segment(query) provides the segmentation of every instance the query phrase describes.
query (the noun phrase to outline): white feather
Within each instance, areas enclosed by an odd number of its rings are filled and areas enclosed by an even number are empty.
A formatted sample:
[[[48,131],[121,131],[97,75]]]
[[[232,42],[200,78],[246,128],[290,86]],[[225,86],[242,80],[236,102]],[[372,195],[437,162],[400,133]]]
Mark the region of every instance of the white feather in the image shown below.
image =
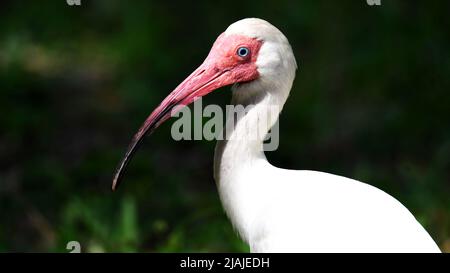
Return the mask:
[[[225,34],[238,34],[261,39],[263,43],[256,63],[261,77],[253,82],[234,86],[232,103],[245,105],[256,104],[253,108],[230,127],[226,128],[230,139],[217,142],[214,174],[224,209],[242,238],[249,244],[252,252],[441,252],[434,241],[408,210],[398,201],[386,193],[370,185],[351,179],[321,172],[285,170],[273,166],[267,161],[262,148],[262,140],[246,137],[248,130],[258,122],[258,118],[272,105],[278,105],[281,110],[289,94],[297,66],[291,47],[283,34],[273,26],[264,20],[252,18],[239,21],[233,24],[226,30]],[[266,128],[266,133],[273,125],[277,118],[272,118]],[[228,122],[234,120],[229,117]]]

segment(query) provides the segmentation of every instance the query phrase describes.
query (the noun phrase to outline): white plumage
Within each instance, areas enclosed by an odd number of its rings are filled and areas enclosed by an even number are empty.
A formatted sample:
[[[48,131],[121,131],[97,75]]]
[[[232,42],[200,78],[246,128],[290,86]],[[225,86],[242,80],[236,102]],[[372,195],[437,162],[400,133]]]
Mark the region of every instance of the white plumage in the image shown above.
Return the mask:
[[[283,34],[268,22],[260,19],[244,19],[233,24],[226,30],[225,35],[237,34],[257,38],[264,41],[256,63],[261,77],[249,83],[234,86],[232,103],[245,105],[256,104],[247,114],[238,120],[228,133],[231,138],[217,143],[215,157],[215,178],[224,209],[242,238],[249,244],[252,252],[440,252],[438,246],[411,213],[398,201],[386,193],[370,185],[340,176],[319,172],[303,170],[299,171],[282,169],[272,166],[266,159],[262,150],[262,140],[254,140],[243,136],[264,112],[269,105],[279,105],[281,109],[289,94],[297,66],[291,47]],[[277,119],[273,119],[267,128],[268,131]]]
[[[228,138],[217,142],[214,164],[214,175],[224,209],[242,238],[249,244],[252,252],[441,252],[434,241],[408,210],[399,202],[381,190],[358,181],[322,172],[285,170],[272,166],[267,160],[263,151],[263,138],[275,123],[291,89],[297,67],[293,52],[286,37],[275,27],[262,19],[244,19],[233,24],[217,39],[204,63],[170,93],[151,114],[134,137],[114,176],[113,189],[117,187],[124,169],[144,136],[170,117],[170,112],[180,106],[186,105],[222,86],[233,84],[232,105],[254,106],[244,114],[228,116],[224,135]],[[273,115],[266,114],[273,111],[275,105],[278,111]],[[263,132],[255,136],[254,131]],[[268,117],[265,123],[260,121]]]

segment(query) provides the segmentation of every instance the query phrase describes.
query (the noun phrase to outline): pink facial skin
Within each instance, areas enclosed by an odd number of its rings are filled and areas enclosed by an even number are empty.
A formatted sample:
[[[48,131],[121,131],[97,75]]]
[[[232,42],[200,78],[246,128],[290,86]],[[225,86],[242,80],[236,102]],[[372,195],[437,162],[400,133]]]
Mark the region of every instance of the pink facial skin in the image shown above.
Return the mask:
[[[249,81],[256,79],[259,75],[257,70],[256,63],[257,58],[262,42],[254,38],[250,38],[240,35],[230,35],[226,36],[223,32],[215,42],[209,54],[204,63],[205,64],[210,65],[222,71],[229,69],[232,73],[229,78],[230,84]],[[247,47],[251,52],[245,57],[241,57],[236,53],[240,47]]]
[[[125,168],[146,134],[150,134],[161,124],[171,116],[172,112],[180,107],[187,105],[199,98],[221,87],[235,83],[252,81],[259,77],[256,62],[262,42],[256,39],[240,35],[227,35],[223,32],[217,39],[204,62],[198,68],[170,93],[154,111],[150,115],[133,138],[128,148],[124,157],[116,170],[113,181],[112,189],[115,190],[119,183]],[[246,47],[249,51],[247,55],[242,57],[237,54],[240,47]]]

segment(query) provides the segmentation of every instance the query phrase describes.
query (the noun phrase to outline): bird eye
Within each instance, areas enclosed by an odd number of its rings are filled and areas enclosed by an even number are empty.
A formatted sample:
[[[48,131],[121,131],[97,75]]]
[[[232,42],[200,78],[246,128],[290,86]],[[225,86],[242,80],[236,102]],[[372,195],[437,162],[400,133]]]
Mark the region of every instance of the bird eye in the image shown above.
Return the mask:
[[[246,47],[240,47],[239,49],[238,47],[237,54],[237,55],[241,57],[245,57],[249,55],[250,50]]]

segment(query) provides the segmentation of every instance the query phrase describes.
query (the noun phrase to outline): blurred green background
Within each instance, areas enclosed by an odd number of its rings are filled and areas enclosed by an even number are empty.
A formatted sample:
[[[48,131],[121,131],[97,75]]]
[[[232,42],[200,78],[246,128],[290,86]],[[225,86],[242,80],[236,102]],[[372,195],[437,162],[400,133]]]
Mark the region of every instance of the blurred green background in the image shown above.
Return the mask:
[[[205,58],[214,40],[232,22],[247,17],[259,17],[267,20],[282,30],[291,42],[299,67],[294,87],[280,119],[280,148],[266,155],[273,164],[283,168],[319,170],[357,179],[379,187],[395,197],[410,209],[444,251],[450,251],[450,29],[448,14],[449,1],[383,1],[380,7],[368,6],[365,0],[351,1],[204,1],[143,1],[81,0],[81,6],[68,6],[65,0],[49,1],[3,1],[0,12],[0,252],[45,251],[66,252],[67,241],[80,241],[83,251],[140,251],[149,252],[196,251],[248,251],[248,247],[236,236],[221,207],[212,175],[214,141],[173,141],[170,135],[171,120],[148,138],[129,166],[126,179],[117,193],[110,190],[112,174],[132,136],[153,108]],[[223,88],[203,99],[205,103],[227,104],[230,98],[229,88]]]

